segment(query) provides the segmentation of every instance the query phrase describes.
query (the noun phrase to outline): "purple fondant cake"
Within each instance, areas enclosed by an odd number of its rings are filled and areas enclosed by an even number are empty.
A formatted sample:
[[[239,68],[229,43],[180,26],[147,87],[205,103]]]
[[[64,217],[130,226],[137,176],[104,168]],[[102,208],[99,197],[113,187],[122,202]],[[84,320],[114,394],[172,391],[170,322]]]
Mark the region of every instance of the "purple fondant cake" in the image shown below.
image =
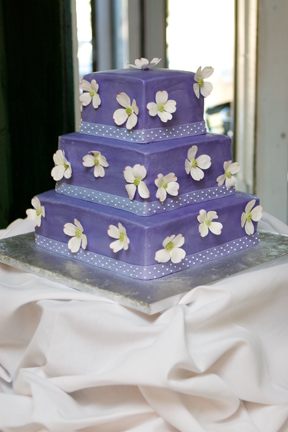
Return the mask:
[[[235,192],[236,180],[234,176],[240,168],[232,159],[230,137],[206,133],[203,117],[203,98],[212,90],[212,85],[204,80],[212,74],[213,68],[200,69],[195,73],[161,70],[125,70],[96,73],[85,76],[80,86],[84,91],[80,98],[83,105],[83,118],[80,133],[74,133],[60,137],[58,150],[54,155],[55,166],[51,173],[56,182],[56,190],[47,192],[32,199],[33,210],[27,210],[27,216],[35,221],[36,245],[50,251],[131,277],[146,280],[160,277],[201,264],[250,247],[258,244],[257,223],[263,212],[257,197],[244,193]]]

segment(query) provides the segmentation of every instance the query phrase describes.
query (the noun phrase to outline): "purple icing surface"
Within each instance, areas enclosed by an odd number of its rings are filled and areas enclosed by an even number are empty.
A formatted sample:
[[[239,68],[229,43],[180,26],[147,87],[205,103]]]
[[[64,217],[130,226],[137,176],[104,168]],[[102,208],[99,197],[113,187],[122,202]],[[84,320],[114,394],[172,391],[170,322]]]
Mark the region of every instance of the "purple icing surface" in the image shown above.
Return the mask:
[[[204,135],[176,139],[151,144],[147,146],[98,137],[92,137],[78,133],[73,133],[59,137],[59,149],[64,150],[67,159],[72,167],[72,177],[68,180],[64,178],[58,183],[83,187],[123,197],[128,198],[125,187],[126,183],[123,173],[126,166],[132,167],[136,164],[144,165],[148,173],[144,180],[150,192],[150,198],[144,201],[136,191],[134,201],[147,202],[157,201],[156,194],[157,188],[154,182],[159,173],[166,175],[173,171],[180,186],[179,195],[193,191],[205,189],[210,187],[217,186],[216,178],[224,173],[223,163],[232,159],[231,148],[231,141],[228,137],[209,133]],[[193,180],[190,174],[186,175],[185,162],[189,148],[194,145],[198,147],[196,158],[202,154],[209,154],[212,162],[210,168],[204,171],[204,178],[199,181]],[[90,151],[100,151],[107,159],[109,167],[105,169],[105,177],[96,179],[93,174],[94,168],[84,167],[82,163],[83,158]]]
[[[252,195],[238,192],[234,195],[228,197],[193,205],[173,211],[167,213],[144,218],[116,209],[60,195],[52,190],[38,196],[41,203],[45,208],[45,216],[42,220],[41,227],[36,227],[35,231],[42,236],[65,243],[71,238],[63,233],[63,225],[68,222],[74,223],[74,218],[79,220],[84,228],[84,232],[87,236],[88,242],[87,250],[127,263],[139,265],[155,265],[155,252],[163,248],[162,243],[166,236],[182,234],[186,240],[183,247],[188,255],[204,250],[209,249],[246,235],[245,229],[241,227],[241,216],[245,209],[246,204],[252,199],[256,199],[256,206],[260,200]],[[199,233],[199,225],[197,217],[201,209],[208,211],[216,211],[218,215],[218,221],[224,226],[220,235],[214,235],[210,230],[206,237],[202,238]],[[117,226],[119,221],[126,228],[130,243],[128,251],[122,250],[114,254],[109,246],[113,239],[108,236],[107,231],[111,224]],[[253,223],[256,231],[257,223]]]
[[[166,126],[174,126],[202,121],[203,115],[204,100],[201,95],[199,100],[195,95],[193,88],[195,74],[190,72],[177,71],[162,69],[150,70],[146,71],[129,69],[92,73],[83,78],[91,83],[94,78],[99,85],[99,95],[101,99],[101,105],[95,110],[90,102],[89,106],[83,107],[83,121],[114,126],[116,125],[113,119],[113,114],[116,109],[123,108],[118,103],[116,99],[117,94],[124,92],[130,97],[131,101],[135,99],[139,110],[138,121],[133,130],[140,130],[151,129]],[[177,108],[172,119],[166,123],[163,123],[158,116],[151,117],[146,107],[149,102],[155,102],[155,96],[157,92],[163,90],[168,91],[168,100],[175,100]],[[125,124],[119,127],[126,128]]]

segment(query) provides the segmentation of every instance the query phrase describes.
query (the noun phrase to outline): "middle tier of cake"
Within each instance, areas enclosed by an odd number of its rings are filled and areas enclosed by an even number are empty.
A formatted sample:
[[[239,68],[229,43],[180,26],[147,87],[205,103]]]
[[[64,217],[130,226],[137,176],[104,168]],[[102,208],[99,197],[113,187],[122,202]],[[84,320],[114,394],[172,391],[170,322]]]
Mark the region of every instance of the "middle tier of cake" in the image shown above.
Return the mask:
[[[73,133],[59,137],[59,148],[71,166],[72,174],[70,178],[64,178],[56,183],[56,191],[61,194],[93,202],[134,213],[140,216],[149,216],[183,207],[192,204],[199,203],[235,194],[234,188],[227,189],[225,185],[218,186],[217,178],[224,174],[223,163],[232,159],[230,138],[209,133],[207,134],[181,138],[165,141],[144,146],[134,143],[118,141],[114,139],[91,136],[78,133]],[[164,200],[159,200],[157,194],[159,187],[155,183],[156,179],[162,178],[174,173],[174,179],[177,183],[179,189],[176,196],[169,195],[169,188]],[[137,183],[144,182],[147,193],[145,198],[141,197]],[[133,168],[141,166],[140,178],[133,178]],[[136,185],[134,197],[129,196],[128,190],[132,183]],[[84,163],[90,158],[90,166]],[[129,182],[126,173],[130,170]]]
[[[145,218],[117,209],[58,194],[53,191],[49,191],[38,196],[41,203],[45,208],[45,215],[42,219],[40,227],[36,227],[36,242],[39,247],[103,268],[139,279],[151,279],[160,277],[204,263],[247,248],[258,243],[257,234],[247,235],[245,229],[241,222],[241,217],[248,203],[255,199],[255,205],[259,202],[258,198],[248,194],[237,192],[232,196],[190,205],[165,214],[158,214]],[[80,238],[83,233],[87,239],[87,247],[82,248],[76,253],[72,253],[68,247],[68,241],[74,236]],[[166,252],[173,254],[175,251],[184,257],[181,262],[164,262]],[[66,223],[70,225],[70,234],[65,234],[63,228]],[[256,234],[257,222],[253,222]],[[118,242],[117,249],[114,242]]]

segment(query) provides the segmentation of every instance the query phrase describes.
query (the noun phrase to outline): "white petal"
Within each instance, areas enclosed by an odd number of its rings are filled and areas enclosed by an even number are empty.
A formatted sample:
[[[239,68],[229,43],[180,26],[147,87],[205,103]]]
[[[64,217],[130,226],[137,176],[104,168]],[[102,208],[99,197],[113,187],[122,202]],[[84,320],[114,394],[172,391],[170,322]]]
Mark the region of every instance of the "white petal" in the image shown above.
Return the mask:
[[[165,248],[168,243],[172,241],[173,241],[173,240],[175,237],[175,235],[171,235],[171,236],[166,237],[162,244],[164,248]]]
[[[127,168],[126,166],[124,170],[123,174],[124,172],[124,177],[126,181],[126,182],[131,183],[133,183],[135,179],[135,177],[133,173],[133,168],[129,166],[127,166]]]
[[[136,59],[135,62],[135,66],[136,64],[137,68],[141,68],[143,66],[147,65],[149,63],[148,59],[144,58],[139,58],[141,59]]]
[[[209,227],[210,231],[214,234],[216,235],[220,235],[222,230],[223,226],[220,222],[211,222],[210,226]]]
[[[163,180],[165,183],[176,182],[177,180],[177,178],[174,173],[170,173],[168,174],[165,176],[164,176]]]
[[[201,223],[199,226],[199,232],[201,236],[202,237],[203,237],[207,236],[208,232],[208,228],[205,223]]]
[[[41,204],[39,199],[37,198],[39,197],[33,197],[31,201],[32,206],[37,210],[40,210],[41,208]]]
[[[167,187],[166,190],[166,192],[172,196],[176,196],[178,195],[179,187],[179,183],[175,182],[170,182]]]
[[[235,186],[236,185],[236,181],[235,177],[231,176],[230,178],[226,178],[225,183],[227,190],[231,189],[230,188]]]
[[[80,222],[76,219],[74,219],[74,223],[77,229],[81,231],[81,233],[82,233],[84,229],[83,228],[83,227]]]
[[[107,232],[110,237],[117,239],[119,239],[119,230],[116,226],[112,225],[110,225],[108,230]]]
[[[97,93],[93,95],[92,101],[93,107],[96,109],[100,106],[101,102],[101,100],[98,94]]]
[[[131,106],[131,102],[129,97],[126,93],[122,92],[116,96],[116,99],[119,104],[125,108]]]
[[[41,225],[41,215],[37,215],[39,216],[36,216],[35,222],[35,226],[40,227]]]
[[[126,234],[126,230],[124,226],[119,222],[118,224],[119,232],[120,233],[127,235]]]
[[[230,166],[232,162],[231,160],[229,161],[225,161],[223,165],[224,171],[225,173],[227,170]]]
[[[82,248],[85,249],[86,249],[87,245],[87,236],[84,234],[83,233],[81,237],[82,243]]]
[[[136,66],[136,65],[128,63],[127,66],[130,68],[137,69],[141,69],[141,68]]]
[[[45,207],[43,206],[41,207],[42,215],[44,218],[45,216]]]
[[[146,185],[143,181],[140,181],[140,182],[138,186],[138,192],[141,197],[141,198],[146,199],[150,197],[150,193]]]
[[[220,175],[216,180],[218,184],[218,186],[222,186],[225,180],[225,175]]]
[[[90,92],[92,87],[90,83],[86,80],[84,78],[81,82],[79,88],[80,86],[80,89]]]
[[[238,171],[239,173],[240,167],[239,163],[235,162],[231,164],[229,168],[229,170],[231,173],[232,174],[236,174]]]
[[[65,168],[63,165],[59,165],[54,167],[51,172],[51,175],[55,181],[58,181],[62,179],[64,174]]]
[[[57,165],[63,165],[65,161],[65,153],[61,150],[57,150],[55,154],[53,156],[53,160],[56,166]]]
[[[192,167],[190,172],[191,174],[191,176],[194,180],[199,181],[202,179],[203,179],[204,175],[203,171],[200,168],[196,167]]]
[[[129,247],[130,240],[129,239],[126,235],[123,241],[124,247],[123,246],[124,250],[127,250]]]
[[[169,120],[171,120],[173,118],[172,114],[169,113],[165,111],[163,112],[159,112],[158,110],[158,115],[161,121],[165,123]]]
[[[97,165],[95,165],[94,170],[94,174],[95,178],[104,177],[105,173],[104,168],[99,164]]]
[[[159,202],[164,202],[166,200],[167,194],[164,188],[162,187],[158,188],[158,189],[156,193],[156,198],[157,198],[161,201]]]
[[[136,115],[137,114],[138,116],[139,112],[139,109],[136,103],[135,99],[133,99],[132,104],[132,108]]]
[[[70,252],[75,253],[79,251],[81,243],[81,238],[76,237],[72,237],[69,241],[68,244],[68,248],[72,251]]]
[[[128,120],[126,124],[126,128],[129,130],[131,130],[137,123],[138,119],[135,113],[131,113],[133,114],[128,117]]]
[[[99,163],[104,167],[108,167],[109,165],[106,159],[103,155],[100,155],[99,158]]]
[[[95,165],[95,156],[93,155],[85,155],[83,158],[83,165],[86,167],[91,167]]]
[[[34,209],[27,209],[26,212],[28,220],[30,220],[34,221],[36,219],[37,215],[36,210]]]
[[[85,106],[89,105],[92,99],[90,95],[90,93],[86,92],[82,94],[81,94],[79,98],[83,106]]]
[[[115,241],[110,244],[110,248],[112,249],[114,253],[116,253],[120,250],[123,249],[124,245],[123,241],[117,240]]]
[[[176,111],[176,102],[173,100],[169,100],[164,104],[164,108],[166,112],[173,113]]]
[[[202,69],[200,65],[197,70],[194,77],[194,80],[198,82],[199,78],[202,77],[201,70]]]
[[[152,102],[151,102],[147,104],[147,108],[150,116],[156,116],[158,112],[156,103]]]
[[[135,164],[133,168],[133,174],[135,178],[140,178],[138,179],[143,180],[146,176],[147,172],[144,166],[139,164]]]
[[[263,212],[262,206],[259,205],[257,206],[253,209],[251,213],[252,215],[252,220],[256,222],[260,220],[262,218]]]
[[[182,234],[178,234],[172,241],[174,247],[176,248],[180,247],[184,244],[185,240],[183,235]]]
[[[157,187],[160,188],[163,182],[163,176],[161,173],[159,174],[158,175],[154,182]]]
[[[202,70],[201,74],[203,78],[204,79],[208,78],[213,74],[214,70],[214,68],[212,67],[206,67]]]
[[[256,200],[254,199],[250,201],[249,201],[246,206],[245,208],[245,212],[248,213],[250,213],[251,210],[254,206],[256,202]]]
[[[218,219],[218,216],[216,211],[209,211],[207,214],[207,220],[208,218],[211,222],[213,219]]]
[[[64,177],[67,179],[71,178],[72,174],[72,170],[70,165],[69,168],[67,168],[64,172]]]
[[[195,144],[194,146],[190,147],[188,151],[187,158],[191,161],[193,161],[195,158],[196,154],[198,150],[198,148]]]
[[[198,83],[194,83],[193,85],[193,89],[195,94],[198,99],[199,99],[200,96],[199,87]]]
[[[156,94],[156,98],[155,98],[157,105],[163,105],[167,102],[168,98],[168,94],[167,91],[158,91]]]
[[[203,209],[201,209],[198,216],[197,215],[197,219],[199,223],[203,223],[205,221],[206,217],[206,211]]]
[[[170,253],[171,255],[171,261],[174,263],[178,263],[182,261],[185,257],[186,256],[186,252],[183,249],[179,248],[173,248]]]
[[[252,221],[246,220],[245,229],[246,233],[249,235],[255,234],[254,233],[254,226]]]
[[[76,226],[71,223],[66,223],[64,226],[63,230],[65,234],[70,236],[74,236],[75,234]]]
[[[164,263],[169,261],[170,259],[170,254],[166,249],[162,249],[158,251],[157,251],[155,255],[155,260],[160,263]]]
[[[119,109],[115,111],[113,115],[114,122],[118,125],[122,125],[127,119],[128,118],[128,114],[127,114],[125,109]]]
[[[91,82],[91,84],[92,90],[94,90],[97,94],[98,92],[99,86],[95,79],[94,78]]]
[[[185,161],[185,170],[187,174],[189,174],[192,167],[192,166],[191,162],[187,159]]]
[[[208,82],[204,82],[203,86],[201,88],[200,86],[200,91],[204,98],[208,96],[209,96],[213,89],[213,87],[212,83]]]
[[[246,214],[244,211],[241,216],[241,227],[243,228],[246,221]]]
[[[205,154],[201,155],[196,159],[198,164],[199,168],[204,169],[208,169],[211,165],[211,158],[207,155],[203,155]]]
[[[129,184],[125,185],[125,188],[128,194],[128,196],[130,200],[133,200],[136,192],[136,186],[133,184]]]
[[[161,58],[153,58],[150,62],[151,67],[156,66],[161,60]]]

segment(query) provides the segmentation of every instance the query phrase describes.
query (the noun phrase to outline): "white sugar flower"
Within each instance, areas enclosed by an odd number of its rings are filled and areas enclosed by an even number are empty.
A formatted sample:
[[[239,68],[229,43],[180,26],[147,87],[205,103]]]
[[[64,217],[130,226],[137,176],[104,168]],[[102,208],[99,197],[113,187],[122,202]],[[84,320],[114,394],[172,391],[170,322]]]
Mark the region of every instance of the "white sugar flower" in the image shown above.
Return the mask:
[[[92,100],[92,104],[95,109],[96,109],[100,106],[101,102],[100,96],[99,96],[98,92],[99,86],[97,82],[93,79],[90,84],[88,81],[83,79],[81,83],[80,84],[80,89],[84,90],[84,92],[79,97],[82,104],[82,105],[86,106],[90,104]]]
[[[135,59],[135,64],[128,64],[128,67],[136,69],[148,70],[157,65],[161,60],[161,58],[153,58],[150,63],[146,58]]]
[[[80,249],[81,245],[83,249],[86,249],[87,245],[87,238],[85,234],[83,234],[83,228],[80,222],[76,219],[74,219],[74,225],[71,223],[66,223],[64,226],[63,230],[65,234],[72,237],[69,241],[68,243],[68,247],[71,251],[72,253],[76,253]]]
[[[28,220],[32,220],[34,222],[34,226],[36,226],[40,227],[41,225],[41,216],[45,217],[45,210],[44,206],[41,206],[40,200],[36,197],[34,197],[31,201],[31,203],[34,208],[35,209],[27,209],[26,212]]]
[[[202,71],[200,66],[195,74],[194,79],[196,82],[193,86],[194,92],[197,98],[199,99],[199,89],[203,97],[207,97],[212,91],[213,87],[212,83],[208,82],[204,82],[204,78],[205,79],[209,77],[213,74],[214,70],[212,67],[205,67]]]
[[[98,151],[90,151],[91,154],[85,155],[83,158],[83,165],[86,167],[90,167],[94,166],[94,175],[96,178],[100,177],[104,177],[105,173],[105,171],[103,167],[108,167],[109,165],[105,157]]]
[[[125,186],[128,195],[130,200],[133,200],[138,187],[138,192],[140,196],[145,199],[149,198],[150,193],[146,185],[143,180],[146,176],[147,172],[144,166],[139,164],[135,164],[133,168],[129,166],[126,167],[124,171],[124,177],[127,183],[130,183]]]
[[[184,243],[185,240],[182,234],[176,235],[178,236],[173,235],[166,237],[162,244],[164,248],[156,252],[155,256],[155,260],[160,263],[164,263],[169,261],[171,259],[172,263],[178,263],[182,261],[185,257],[186,253],[181,247]]]
[[[177,178],[174,173],[170,173],[169,175],[163,176],[162,174],[158,174],[158,176],[155,181],[155,184],[158,188],[156,195],[156,197],[161,201],[159,202],[163,202],[166,200],[167,194],[174,196],[178,196],[179,185],[177,182]]]
[[[195,157],[198,150],[198,147],[195,145],[188,150],[187,158],[189,158],[185,160],[185,170],[187,174],[191,173],[191,176],[194,180],[199,181],[204,177],[203,169],[208,169],[211,165],[211,158],[207,155],[200,155],[196,160]]]
[[[128,119],[126,126],[127,129],[130,130],[136,125],[138,120],[137,116],[139,113],[139,109],[136,103],[135,99],[133,99],[132,104],[131,106],[131,101],[129,97],[126,93],[122,92],[123,93],[118,94],[116,98],[119,104],[125,108],[119,109],[114,112],[113,117],[114,120],[117,125],[121,125]]]
[[[233,174],[236,174],[240,169],[240,165],[236,162],[232,163],[231,159],[230,161],[226,161],[223,166],[224,170],[224,174],[217,177],[217,180],[218,186],[222,186],[225,180],[226,189],[230,189],[231,187],[235,187],[236,183],[236,180],[234,176],[233,178]]]
[[[168,100],[168,93],[165,91],[158,91],[156,94],[156,104],[155,102],[151,102],[147,104],[147,108],[150,116],[154,116],[158,115],[161,121],[165,123],[173,117],[171,113],[174,113],[176,110],[176,102],[173,100]]]
[[[70,164],[66,158],[65,156],[65,152],[61,150],[57,150],[55,154],[54,153],[53,158],[55,165],[56,166],[52,169],[51,174],[54,180],[57,181],[62,180],[63,176],[67,179],[69,179],[72,175],[72,169]]]
[[[111,243],[110,247],[113,251],[115,253],[123,249],[126,250],[128,249],[130,241],[127,235],[126,230],[122,224],[118,222],[118,229],[115,225],[110,225],[108,230],[107,232],[110,237],[117,239],[117,240]]]
[[[217,235],[220,235],[222,230],[223,226],[220,222],[213,222],[214,219],[218,219],[218,214],[214,211],[209,211],[207,214],[206,211],[202,209],[197,217],[198,222],[200,223],[199,228],[199,232],[202,238],[203,237],[207,236],[209,229],[213,234]]]
[[[250,201],[249,201],[246,206],[245,208],[245,212],[242,213],[241,219],[241,223],[242,229],[245,225],[245,230],[248,235],[252,235],[254,232],[254,225],[252,221],[257,222],[261,219],[263,212],[262,206],[258,205],[254,207],[256,200],[254,199]]]

